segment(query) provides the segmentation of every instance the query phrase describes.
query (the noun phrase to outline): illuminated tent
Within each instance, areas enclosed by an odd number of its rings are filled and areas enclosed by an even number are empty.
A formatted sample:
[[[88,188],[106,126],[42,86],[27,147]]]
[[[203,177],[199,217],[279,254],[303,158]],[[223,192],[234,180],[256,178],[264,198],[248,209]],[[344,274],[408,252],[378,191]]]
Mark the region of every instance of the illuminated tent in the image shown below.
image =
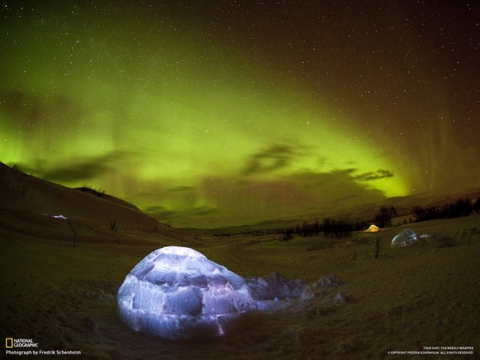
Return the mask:
[[[380,230],[379,227],[375,226],[377,225],[372,224],[367,230],[364,231],[367,232],[378,232]]]
[[[120,316],[132,329],[171,340],[209,338],[222,335],[236,327],[240,319],[245,319],[247,315],[254,314],[257,307],[243,278],[222,266],[210,261],[202,254],[192,249],[184,247],[169,246],[154,251],[137,264],[127,276],[118,292],[118,304]]]
[[[407,229],[404,229],[393,238],[391,244],[392,247],[401,247],[410,246],[417,243],[418,242],[417,235],[411,229],[405,228]]]

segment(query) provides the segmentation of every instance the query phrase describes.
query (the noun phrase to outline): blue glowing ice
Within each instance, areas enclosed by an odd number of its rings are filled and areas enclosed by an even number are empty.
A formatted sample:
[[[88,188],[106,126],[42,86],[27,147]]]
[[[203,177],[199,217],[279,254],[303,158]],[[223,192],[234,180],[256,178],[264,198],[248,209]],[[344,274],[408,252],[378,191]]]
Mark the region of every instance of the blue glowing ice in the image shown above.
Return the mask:
[[[394,237],[391,242],[391,247],[401,247],[410,246],[414,244],[418,243],[418,241],[416,233],[410,229],[406,228],[405,228]]]
[[[134,330],[172,340],[206,338],[220,336],[236,327],[241,320],[256,312],[257,307],[243,278],[220,265],[207,259],[204,255],[190,248],[171,246],[156,250],[140,261],[126,277],[118,292],[118,305],[121,318]]]

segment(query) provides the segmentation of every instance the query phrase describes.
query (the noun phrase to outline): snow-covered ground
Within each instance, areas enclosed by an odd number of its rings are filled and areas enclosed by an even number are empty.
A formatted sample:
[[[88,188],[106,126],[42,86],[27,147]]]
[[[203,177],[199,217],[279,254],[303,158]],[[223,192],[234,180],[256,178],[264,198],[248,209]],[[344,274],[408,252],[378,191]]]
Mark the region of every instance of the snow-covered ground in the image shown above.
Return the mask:
[[[1,339],[30,339],[39,346],[20,350],[81,350],[82,359],[262,359],[266,358],[291,359],[365,359],[406,358],[389,352],[407,352],[407,358],[418,358],[421,351],[463,351],[460,347],[473,347],[475,355],[459,355],[446,358],[471,359],[480,356],[480,238],[480,217],[476,215],[465,218],[407,225],[418,234],[442,234],[449,234],[455,239],[462,239],[456,246],[441,247],[429,240],[417,245],[403,248],[390,248],[388,243],[403,227],[389,229],[376,233],[357,233],[351,238],[343,240],[298,237],[288,242],[281,242],[275,236],[253,237],[216,237],[182,232],[163,226],[152,226],[152,220],[125,207],[112,210],[110,202],[96,199],[91,217],[77,207],[88,209],[92,206],[81,192],[73,194],[71,200],[61,200],[61,208],[55,209],[47,191],[31,186],[27,197],[2,192],[4,202],[0,202],[0,309]],[[261,277],[266,280],[273,271],[290,279],[300,279],[308,285],[309,292],[300,297],[265,301],[265,309],[257,317],[246,319],[240,331],[210,340],[173,342],[135,332],[120,319],[117,306],[117,292],[125,278],[135,265],[152,251],[170,245],[190,247],[246,279]],[[57,219],[42,213],[63,214],[68,219]],[[377,236],[380,240],[379,258],[375,258]],[[118,228],[112,226],[111,214],[116,214]]]

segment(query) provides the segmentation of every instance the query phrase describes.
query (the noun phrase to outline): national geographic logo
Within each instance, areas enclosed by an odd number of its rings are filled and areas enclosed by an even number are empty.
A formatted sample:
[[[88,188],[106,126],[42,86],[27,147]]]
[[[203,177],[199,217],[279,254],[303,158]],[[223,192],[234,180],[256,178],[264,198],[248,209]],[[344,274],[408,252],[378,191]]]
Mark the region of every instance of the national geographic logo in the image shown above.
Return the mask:
[[[56,355],[60,356],[75,355],[82,355],[82,352],[79,350],[52,350],[54,349],[44,350],[38,349],[39,345],[31,339],[25,338],[5,338],[5,355],[10,356],[30,356],[47,355],[51,356]]]
[[[22,338],[18,339],[10,338],[5,338],[5,347],[6,349],[19,348],[38,348],[38,343],[34,342],[33,339],[28,339]]]

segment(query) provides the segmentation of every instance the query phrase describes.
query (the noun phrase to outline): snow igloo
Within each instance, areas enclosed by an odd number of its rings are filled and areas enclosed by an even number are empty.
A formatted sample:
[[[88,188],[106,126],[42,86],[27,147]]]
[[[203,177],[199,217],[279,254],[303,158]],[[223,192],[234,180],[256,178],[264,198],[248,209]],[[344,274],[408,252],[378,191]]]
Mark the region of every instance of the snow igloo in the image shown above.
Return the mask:
[[[169,246],[154,251],[137,264],[126,277],[118,292],[118,305],[120,316],[133,330],[139,331],[166,339],[175,340],[210,338],[223,335],[248,322],[258,309],[256,303],[252,298],[244,279],[226,268],[208,259],[200,252],[185,247]]]
[[[416,234],[413,230],[406,228],[405,228],[394,237],[391,242],[391,247],[404,247],[413,245],[417,243],[418,243],[417,235]]]

